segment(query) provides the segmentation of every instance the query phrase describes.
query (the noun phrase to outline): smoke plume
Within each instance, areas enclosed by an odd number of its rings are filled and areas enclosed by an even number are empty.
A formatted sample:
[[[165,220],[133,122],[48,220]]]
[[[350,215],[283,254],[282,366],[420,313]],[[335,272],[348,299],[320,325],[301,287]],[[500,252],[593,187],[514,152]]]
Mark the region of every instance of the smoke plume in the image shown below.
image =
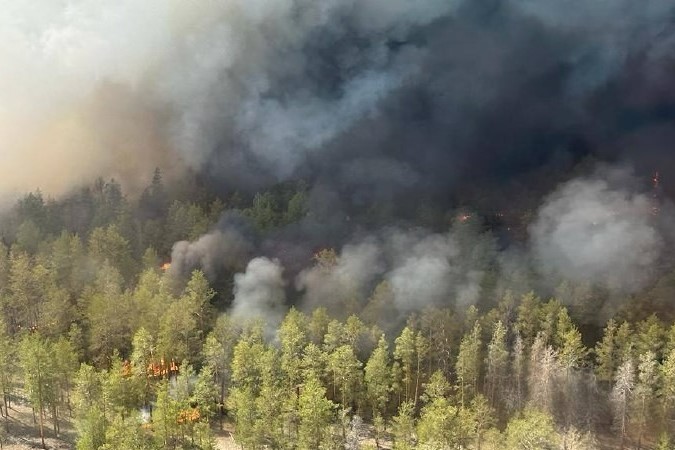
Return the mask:
[[[386,229],[359,242],[345,245],[334,262],[319,264],[300,273],[296,281],[297,288],[304,292],[303,304],[309,307],[320,305],[330,305],[338,307],[367,299],[379,282],[387,281],[393,293],[393,308],[400,314],[423,309],[427,306],[449,305],[466,306],[477,303],[480,293],[480,283],[493,261],[492,247],[493,243],[489,235],[482,235],[469,223],[458,223],[446,233],[432,233],[427,230],[408,230]]]
[[[247,265],[245,273],[237,273],[234,278],[234,299],[231,310],[232,317],[239,320],[264,319],[267,325],[272,328],[280,323],[285,313],[285,293],[284,289],[285,283],[282,275],[283,269],[276,261],[263,257],[258,257],[251,260]]]
[[[297,290],[304,291],[304,302],[307,307],[325,305],[344,305],[353,300],[357,301],[367,297],[377,277],[382,275],[384,270],[380,245],[375,239],[367,239],[366,241],[353,244],[347,244],[334,261],[326,261],[304,270],[297,276],[296,283]]]
[[[588,282],[600,285],[611,291],[629,293],[638,291],[651,279],[663,245],[663,239],[657,227],[657,220],[653,214],[654,200],[646,195],[630,190],[636,183],[627,172],[615,170],[611,173],[573,180],[563,185],[547,198],[530,230],[534,255],[538,266],[547,276],[579,282]]]
[[[171,256],[171,273],[178,276],[188,275],[191,271],[198,268],[204,271],[211,280],[222,276],[224,272],[241,270],[253,256],[255,248],[255,243],[251,227],[246,219],[237,213],[226,213],[220,220],[216,228],[193,242],[183,241],[176,242],[173,246]]]
[[[487,276],[499,270],[521,276],[523,266],[537,266],[545,277],[587,281],[592,278],[615,292],[633,292],[648,281],[659,256],[665,233],[650,215],[650,197],[635,190],[629,177],[591,176],[562,184],[539,209],[542,195],[569,178],[570,170],[586,159],[634,164],[640,177],[659,169],[665,179],[675,174],[670,151],[675,113],[672,67],[675,62],[675,7],[670,0],[591,2],[584,0],[307,0],[188,2],[180,0],[122,0],[104,5],[96,0],[7,0],[0,10],[0,163],[0,200],[37,187],[55,196],[97,176],[116,177],[129,186],[142,186],[156,165],[170,175],[188,169],[218,189],[260,190],[284,180],[305,179],[310,187],[308,216],[294,229],[276,230],[267,242],[259,243],[244,220],[232,222],[226,217],[213,231],[194,242],[175,243],[172,270],[181,274],[200,266],[213,278],[249,267],[236,281],[235,310],[259,304],[268,293],[275,305],[284,284],[280,266],[285,254],[306,256],[316,244],[341,248],[333,265],[306,268],[303,259],[294,255],[287,282],[294,281],[306,304],[366,297],[382,279],[390,284],[396,308],[403,311],[450,301],[464,306],[479,300]],[[466,204],[488,213],[539,210],[530,231],[532,255],[514,249],[498,254],[494,239],[458,226],[438,232],[447,219],[434,220],[434,230],[409,230],[407,220],[419,217],[428,203],[441,214]],[[266,294],[257,292],[249,282],[260,278]],[[374,219],[362,227],[353,223],[365,216]]]
[[[601,2],[538,0],[420,0],[334,0],[318,3],[305,0],[258,1],[228,0],[195,4],[176,0],[120,1],[105,5],[95,1],[8,0],[0,12],[0,164],[9,169],[0,180],[2,197],[39,186],[54,195],[98,175],[113,176],[136,185],[157,165],[169,171],[187,166],[228,187],[256,188],[297,176],[328,183],[348,203],[383,201],[409,206],[422,194],[446,197],[471,183],[485,183],[498,176],[504,183],[549,163],[592,154],[604,159],[636,158],[638,151],[617,146],[630,134],[660,146],[664,140],[653,130],[673,117],[672,61],[675,36],[672,1],[662,0]],[[660,149],[649,161],[662,159]]]

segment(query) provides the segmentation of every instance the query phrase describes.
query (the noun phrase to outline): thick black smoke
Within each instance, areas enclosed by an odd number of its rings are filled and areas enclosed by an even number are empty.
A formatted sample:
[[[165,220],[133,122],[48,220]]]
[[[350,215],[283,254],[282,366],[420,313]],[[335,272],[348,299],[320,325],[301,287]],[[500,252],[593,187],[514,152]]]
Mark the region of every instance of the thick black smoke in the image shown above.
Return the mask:
[[[0,73],[2,166],[25,167],[25,158],[52,156],[63,162],[64,174],[49,181],[54,191],[80,182],[92,172],[135,176],[139,165],[113,164],[114,159],[128,160],[130,151],[144,167],[178,160],[227,187],[258,189],[281,180],[299,177],[322,184],[350,206],[360,207],[375,201],[413,207],[420,195],[449,203],[488,187],[536,183],[541,169],[557,175],[588,155],[604,160],[634,160],[639,170],[650,172],[658,165],[666,178],[673,168],[667,156],[675,110],[672,76],[675,35],[673,4],[667,0],[589,2],[582,0],[334,0],[315,2],[306,0],[256,1],[227,0],[196,4],[179,1],[121,1],[104,7],[95,1],[79,0],[62,4],[44,0],[31,3],[11,0],[0,14],[0,55],[4,62]],[[40,171],[10,170],[0,186],[3,194],[39,184],[30,174],[45,178]],[[147,131],[140,133],[123,118],[141,115]],[[97,108],[103,91],[107,104],[122,103],[124,107]],[[49,153],[35,148],[45,145],[44,138],[54,143]],[[119,136],[129,136],[124,146]]]
[[[387,252],[391,242],[376,220],[368,224],[358,222],[367,213],[405,230],[406,218],[418,217],[425,206],[442,211],[465,205],[490,213],[529,212],[536,220],[531,230],[534,254],[560,256],[568,250],[567,239],[559,239],[560,221],[578,217],[575,205],[610,202],[635,214],[622,222],[640,231],[639,247],[645,250],[645,259],[622,269],[642,271],[659,258],[661,231],[642,219],[647,199],[639,189],[608,186],[593,177],[563,185],[583,160],[633,164],[640,180],[658,169],[666,191],[675,172],[669,146],[675,136],[675,85],[675,5],[669,0],[415,0],[227,0],[195,3],[178,0],[123,0],[104,6],[92,0],[66,2],[9,0],[0,13],[0,96],[0,166],[10,168],[0,180],[0,198],[49,178],[52,190],[65,190],[93,174],[135,178],[137,171],[155,165],[187,166],[223,189],[259,190],[285,180],[304,178],[310,184],[310,213],[305,220],[258,243],[227,223],[195,243],[179,243],[173,248],[177,271],[201,264],[209,271],[243,269],[250,258],[259,255],[277,258],[291,276],[302,272],[315,245],[347,246],[337,268],[349,263],[362,242],[374,242],[378,252]],[[484,266],[466,267],[456,260],[454,231],[449,236],[422,233],[409,240],[421,253],[411,260],[394,258],[365,284],[384,276],[400,296],[411,286],[399,280],[420,279],[415,270],[425,266],[440,279],[456,277],[455,287],[427,285],[430,304],[459,291],[465,304],[474,300]],[[60,176],[45,177],[45,172],[25,170],[46,155],[64,163]],[[581,267],[562,264],[547,271],[573,278]],[[573,232],[596,231],[582,219]],[[395,299],[404,310],[410,299]],[[557,191],[541,206],[543,194]],[[503,267],[518,266],[501,257]]]
[[[664,230],[651,215],[652,199],[639,182],[658,169],[665,180],[674,170],[667,152],[675,130],[669,122],[675,115],[671,77],[675,45],[674,6],[664,1],[633,2],[479,1],[401,3],[375,20],[371,9],[389,7],[379,2],[332,3],[324,12],[330,19],[316,21],[312,6],[297,4],[299,14],[288,16],[303,37],[265,48],[265,65],[251,68],[233,105],[224,100],[233,73],[230,67],[203,88],[221,120],[212,122],[180,116],[211,140],[209,145],[180,147],[196,154],[214,181],[228,187],[259,187],[298,176],[311,181],[311,217],[273,236],[257,250],[293,267],[289,274],[310,304],[347,301],[349,296],[366,297],[378,281],[386,280],[392,288],[396,307],[402,311],[449,301],[465,305],[477,301],[488,270],[497,270],[502,277],[496,285],[515,286],[508,274],[534,272],[540,275],[539,285],[550,291],[562,280],[595,283],[617,296],[636,291],[651,280],[665,243]],[[488,213],[530,211],[532,220],[524,250],[495,254],[492,261],[470,264],[458,255],[455,230],[445,234],[363,230],[363,224],[349,223],[349,216],[378,207],[387,219],[412,217],[426,200],[443,209],[467,204]],[[637,176],[593,172],[569,183],[570,174],[582,160],[629,164],[637,169]],[[321,244],[343,247],[334,267],[306,269],[312,249]],[[391,258],[394,236],[408,236],[407,250]]]
[[[367,208],[374,203],[395,203],[397,208],[414,207],[422,196],[448,203],[491,187],[536,181],[542,169],[553,175],[547,185],[535,187],[534,197],[551,188],[579,161],[588,156],[611,161],[633,160],[644,175],[660,168],[666,177],[670,170],[665,151],[672,132],[667,125],[675,110],[668,75],[673,63],[673,6],[667,1],[652,1],[638,6],[628,1],[602,2],[462,1],[428,14],[425,22],[398,24],[405,18],[393,16],[388,28],[372,27],[359,22],[358,8],[339,12],[330,22],[312,29],[291,54],[302,56],[290,72],[268,71],[264,90],[243,100],[245,114],[235,117],[236,126],[207,153],[212,177],[234,185],[259,180],[262,184],[298,175],[330,187],[347,206]],[[288,48],[271,52],[270,59],[278,61],[287,57]],[[509,201],[489,200],[487,207],[500,208]],[[439,7],[422,1],[418,8]]]

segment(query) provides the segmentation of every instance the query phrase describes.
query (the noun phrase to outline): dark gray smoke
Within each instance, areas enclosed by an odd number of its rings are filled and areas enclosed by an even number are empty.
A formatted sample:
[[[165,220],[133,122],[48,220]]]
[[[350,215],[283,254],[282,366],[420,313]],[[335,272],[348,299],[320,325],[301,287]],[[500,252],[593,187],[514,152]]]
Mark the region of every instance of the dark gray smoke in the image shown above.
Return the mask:
[[[99,174],[133,181],[156,166],[188,167],[219,187],[252,190],[300,177],[312,185],[309,217],[294,229],[283,229],[261,244],[240,224],[226,220],[198,241],[176,243],[172,255],[174,272],[184,273],[199,265],[212,276],[243,269],[251,257],[264,255],[297,265],[285,276],[296,277],[305,298],[365,296],[381,278],[388,281],[401,311],[450,300],[463,305],[476,301],[487,272],[497,266],[518,274],[504,253],[497,258],[489,245],[465,245],[461,231],[381,231],[380,223],[417,217],[427,202],[443,212],[462,203],[491,213],[532,210],[538,219],[532,227],[533,249],[545,275],[583,280],[591,273],[607,286],[624,291],[645,283],[658,255],[662,235],[643,216],[648,198],[634,189],[591,178],[562,185],[537,214],[543,194],[554,190],[584,158],[634,163],[640,177],[659,169],[665,181],[675,174],[670,152],[675,104],[672,70],[675,65],[675,5],[669,0],[565,0],[306,0],[190,2],[179,0],[121,0],[104,6],[99,1],[6,0],[0,13],[0,167],[8,168],[0,179],[0,198],[40,185],[56,194]],[[314,244],[342,248],[336,265],[324,273],[306,268]],[[353,223],[363,216],[375,217],[364,227]],[[527,267],[533,258],[520,255]]]
[[[212,279],[216,279],[225,273],[243,269],[248,261],[254,256],[255,240],[251,226],[246,219],[237,213],[225,213],[216,228],[193,242],[183,241],[176,242],[172,248],[170,273],[179,276],[185,276],[195,269],[201,269]]]
[[[10,169],[0,184],[2,195],[43,184],[54,193],[99,174],[134,180],[151,165],[180,166],[178,159],[224,186],[258,188],[277,181],[299,176],[331,186],[344,203],[359,207],[376,201],[411,208],[422,194],[444,203],[463,194],[469,185],[508,184],[542,167],[564,171],[569,164],[588,154],[604,159],[638,159],[641,170],[663,161],[665,134],[661,126],[675,116],[671,73],[675,40],[672,2],[665,0],[594,2],[579,0],[332,0],[320,3],[304,0],[203,2],[197,5],[176,0],[121,1],[105,6],[90,0],[66,2],[9,0],[0,13],[0,92],[4,102],[0,114],[0,163]],[[19,169],[49,156],[63,168],[57,177]],[[648,143],[648,148],[626,148],[630,139]]]

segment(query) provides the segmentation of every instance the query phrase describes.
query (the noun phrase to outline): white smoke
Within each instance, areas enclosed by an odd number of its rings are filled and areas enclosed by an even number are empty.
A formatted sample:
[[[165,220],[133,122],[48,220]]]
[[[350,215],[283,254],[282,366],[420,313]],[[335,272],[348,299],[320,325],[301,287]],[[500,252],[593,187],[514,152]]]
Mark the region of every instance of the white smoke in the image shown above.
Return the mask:
[[[253,258],[248,264],[245,273],[237,273],[234,278],[234,299],[231,310],[231,316],[238,320],[265,319],[267,325],[272,329],[276,329],[285,314],[285,295],[283,275],[283,269],[278,261],[262,257]]]
[[[472,235],[467,246],[462,245],[461,227],[469,224],[461,224],[445,234],[430,233],[423,230],[388,230],[378,237],[372,236],[359,243],[346,245],[340,253],[334,265],[318,266],[302,271],[297,280],[298,288],[304,290],[305,305],[314,306],[320,304],[339,305],[353,298],[365,300],[380,281],[388,281],[393,293],[394,306],[398,312],[405,313],[433,305],[451,304],[465,306],[476,302],[480,294],[480,284],[485,273],[487,261],[470,253],[483,246],[489,239],[478,234]]]
[[[662,240],[652,215],[652,201],[649,196],[631,191],[634,181],[628,173],[615,171],[608,176],[601,174],[592,177],[576,179],[563,185],[547,199],[530,228],[533,252],[540,270],[549,277],[599,284],[615,292],[634,292],[643,287],[653,274],[655,264],[660,255]]]
[[[384,267],[383,256],[379,247],[379,243],[372,239],[368,239],[363,242],[355,244],[348,244],[343,249],[334,265],[324,266],[319,265],[302,271],[296,279],[296,287],[304,292],[305,303],[309,306],[328,305],[342,305],[346,302],[353,299],[362,299],[368,296],[368,291],[375,279],[383,273]]]

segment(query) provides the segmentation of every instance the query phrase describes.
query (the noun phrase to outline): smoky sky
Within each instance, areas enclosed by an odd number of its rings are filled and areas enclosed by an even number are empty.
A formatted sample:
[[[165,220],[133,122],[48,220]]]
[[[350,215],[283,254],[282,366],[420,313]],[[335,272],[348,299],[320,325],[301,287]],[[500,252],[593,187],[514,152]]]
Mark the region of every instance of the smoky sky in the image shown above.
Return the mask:
[[[335,201],[360,206],[378,202],[413,206],[421,195],[447,202],[485,187],[536,183],[538,173],[563,173],[588,156],[605,161],[632,161],[639,171],[672,173],[668,145],[675,133],[670,123],[675,116],[673,81],[675,36],[673,3],[666,0],[631,1],[537,0],[329,0],[318,2],[303,0],[225,0],[195,4],[177,0],[121,1],[104,5],[92,0],[22,2],[10,0],[0,13],[0,119],[0,162],[6,171],[0,179],[0,192],[5,195],[40,186],[56,194],[96,176],[114,175],[134,183],[155,165],[176,171],[187,166],[223,188],[260,189],[280,181],[301,177],[333,193]],[[35,161],[52,161],[62,168],[57,175],[46,171]]]

